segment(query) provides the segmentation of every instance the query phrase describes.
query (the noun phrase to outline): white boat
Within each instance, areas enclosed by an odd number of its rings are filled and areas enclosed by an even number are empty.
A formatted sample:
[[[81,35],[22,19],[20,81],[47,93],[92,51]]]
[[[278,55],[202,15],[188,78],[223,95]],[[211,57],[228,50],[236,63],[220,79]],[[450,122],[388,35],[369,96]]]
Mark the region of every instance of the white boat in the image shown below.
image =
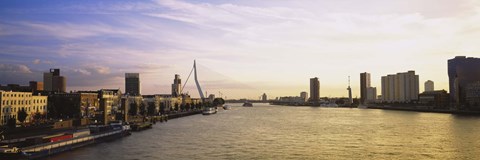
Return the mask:
[[[228,105],[224,105],[223,108],[225,110],[230,110],[231,108],[232,107]]]
[[[202,113],[204,115],[216,114],[217,112],[217,110],[213,107],[208,107],[204,109]]]

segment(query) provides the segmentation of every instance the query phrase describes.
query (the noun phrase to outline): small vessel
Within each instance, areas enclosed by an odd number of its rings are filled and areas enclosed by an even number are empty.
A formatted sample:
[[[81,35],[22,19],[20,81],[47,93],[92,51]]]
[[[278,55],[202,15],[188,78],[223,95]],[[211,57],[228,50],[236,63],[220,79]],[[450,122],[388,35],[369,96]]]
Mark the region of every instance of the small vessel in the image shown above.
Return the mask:
[[[207,115],[216,114],[217,113],[217,109],[214,107],[208,107],[204,109],[202,113],[203,115]]]
[[[243,107],[253,107],[253,104],[249,102],[244,102]]]
[[[231,108],[232,107],[228,105],[224,105],[223,108],[225,110],[230,110]]]

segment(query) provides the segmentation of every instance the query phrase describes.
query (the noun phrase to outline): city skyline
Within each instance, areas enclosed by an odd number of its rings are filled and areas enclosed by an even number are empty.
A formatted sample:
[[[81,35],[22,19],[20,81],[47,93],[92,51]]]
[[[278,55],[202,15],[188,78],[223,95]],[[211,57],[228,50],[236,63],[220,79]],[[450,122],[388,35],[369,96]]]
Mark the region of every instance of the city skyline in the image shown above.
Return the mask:
[[[91,1],[73,2],[56,1],[23,3],[15,2],[0,2],[0,77],[0,84],[5,85],[9,83],[26,84],[31,80],[42,81],[42,74],[52,68],[60,68],[63,76],[68,77],[67,90],[94,90],[104,88],[119,88],[124,91],[124,73],[141,73],[142,94],[171,93],[171,77],[176,74],[186,78],[195,58],[199,65],[199,79],[207,92],[216,94],[220,91],[230,98],[249,98],[256,99],[258,94],[265,93],[271,98],[288,95],[294,95],[309,90],[309,77],[319,77],[321,96],[346,97],[347,77],[351,75],[353,96],[360,98],[359,73],[370,72],[372,86],[380,86],[381,76],[413,69],[420,77],[420,82],[434,80],[436,90],[448,89],[447,60],[458,56],[477,57],[480,49],[475,40],[480,33],[476,30],[480,16],[480,3],[473,1],[405,1],[388,4],[382,1],[348,2],[310,1],[281,2],[275,1],[250,1],[234,2],[217,0],[204,2],[159,0],[155,1],[109,1],[101,2]],[[199,97],[192,83],[184,89],[195,97]],[[425,89],[420,84],[420,93]],[[431,3],[435,3],[437,7],[431,7]]]

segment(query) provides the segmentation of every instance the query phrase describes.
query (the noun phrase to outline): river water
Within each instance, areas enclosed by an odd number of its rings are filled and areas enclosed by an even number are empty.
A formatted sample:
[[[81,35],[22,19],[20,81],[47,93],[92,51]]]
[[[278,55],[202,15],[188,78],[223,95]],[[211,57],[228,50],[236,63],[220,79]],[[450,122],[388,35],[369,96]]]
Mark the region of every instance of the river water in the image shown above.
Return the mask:
[[[196,115],[171,120],[166,123],[157,123],[152,129],[134,133],[130,136],[115,141],[98,144],[74,150],[47,158],[51,160],[132,160],[155,159],[278,159],[480,159],[480,117],[464,116],[459,116],[447,114],[365,109],[331,108],[301,107],[274,106],[266,104],[254,104],[253,108],[239,106],[242,104],[232,104],[232,110],[225,111],[221,110],[217,114],[208,116]]]

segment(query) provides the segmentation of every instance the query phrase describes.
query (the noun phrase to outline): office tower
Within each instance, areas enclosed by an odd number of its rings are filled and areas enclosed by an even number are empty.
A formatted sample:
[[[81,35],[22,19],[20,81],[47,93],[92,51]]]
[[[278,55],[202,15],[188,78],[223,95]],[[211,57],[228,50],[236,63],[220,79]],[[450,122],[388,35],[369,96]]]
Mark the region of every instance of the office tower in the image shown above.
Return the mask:
[[[424,88],[425,92],[434,91],[434,82],[430,80],[427,80],[424,84],[425,90]]]
[[[381,77],[382,89],[382,101],[387,102],[410,102],[418,99],[419,89],[419,76],[415,75],[415,71],[410,71],[402,73],[398,73],[395,75],[389,75]]]
[[[267,96],[265,92],[262,96],[262,101],[267,101]]]
[[[130,95],[137,96],[141,94],[140,91],[141,90],[140,86],[140,82],[139,73],[125,73],[125,93]]]
[[[467,85],[480,81],[480,58],[467,57],[463,56],[458,56],[448,60],[448,66],[449,86],[451,103],[460,108],[465,105],[466,99],[466,89]]]
[[[304,102],[308,101],[308,93],[306,92],[302,92],[301,91],[300,96],[304,101]]]
[[[320,99],[320,83],[317,77],[313,78],[311,78],[310,81],[310,97],[309,101],[314,102],[318,102]]]
[[[65,92],[66,90],[66,77],[62,76],[60,76],[60,69],[50,69],[50,71],[49,72],[45,72],[44,75],[43,80],[44,78],[44,87],[43,85],[45,91],[61,92]]]
[[[360,102],[363,104],[365,102],[367,95],[367,88],[371,87],[370,73],[364,72],[365,73],[360,73]]]
[[[366,89],[367,91],[365,102],[375,102],[377,98],[377,91],[376,87],[369,87]]]
[[[175,73],[175,78],[173,83],[172,86],[172,96],[175,97],[180,96],[182,91],[181,90],[181,82],[180,75],[176,74]]]

